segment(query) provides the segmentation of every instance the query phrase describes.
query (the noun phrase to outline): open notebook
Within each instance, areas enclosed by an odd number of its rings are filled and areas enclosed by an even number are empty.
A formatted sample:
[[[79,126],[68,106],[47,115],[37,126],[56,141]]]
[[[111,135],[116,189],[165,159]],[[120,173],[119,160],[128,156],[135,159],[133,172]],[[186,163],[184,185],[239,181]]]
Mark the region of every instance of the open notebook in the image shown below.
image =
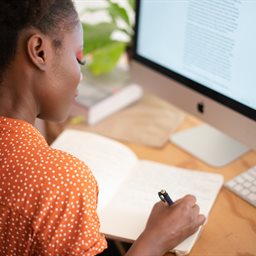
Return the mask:
[[[179,168],[151,161],[143,160],[139,160],[136,156],[129,148],[118,142],[102,136],[87,132],[72,130],[65,130],[55,141],[52,146],[70,153],[82,160],[88,165],[94,174],[99,184],[99,200],[98,211],[101,223],[101,231],[108,237],[113,238],[117,238],[124,241],[135,241],[144,228],[148,217],[154,203],[159,200],[157,192],[165,188],[169,193],[173,200],[175,200],[187,194],[195,194],[202,213],[208,216],[218,193],[223,183],[223,176],[216,174]],[[200,233],[200,230],[173,249],[178,254],[188,254],[192,248]]]

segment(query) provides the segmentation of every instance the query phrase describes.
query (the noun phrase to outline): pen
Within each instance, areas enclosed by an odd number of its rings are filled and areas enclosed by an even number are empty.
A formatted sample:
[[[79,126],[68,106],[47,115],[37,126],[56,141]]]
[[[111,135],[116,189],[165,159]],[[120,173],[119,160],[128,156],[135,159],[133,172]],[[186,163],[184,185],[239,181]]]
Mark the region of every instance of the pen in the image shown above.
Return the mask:
[[[165,192],[167,191],[163,189],[159,192],[158,193],[158,194],[160,198],[163,202],[167,202],[170,207],[173,203],[174,203],[167,192]]]

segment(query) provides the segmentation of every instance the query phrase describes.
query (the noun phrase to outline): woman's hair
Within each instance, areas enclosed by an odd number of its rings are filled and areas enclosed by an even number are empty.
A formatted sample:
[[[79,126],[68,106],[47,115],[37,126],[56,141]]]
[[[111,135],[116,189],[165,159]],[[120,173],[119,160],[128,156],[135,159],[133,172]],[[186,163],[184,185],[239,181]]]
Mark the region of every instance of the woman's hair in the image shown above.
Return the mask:
[[[73,28],[78,22],[78,15],[71,0],[23,0],[19,1],[15,0],[1,0],[0,3],[0,75],[4,72],[10,62],[15,55],[17,46],[17,42],[20,31],[29,27],[34,27],[38,29],[43,33],[53,37],[53,44],[56,48],[61,46],[61,35],[60,31],[65,31]]]

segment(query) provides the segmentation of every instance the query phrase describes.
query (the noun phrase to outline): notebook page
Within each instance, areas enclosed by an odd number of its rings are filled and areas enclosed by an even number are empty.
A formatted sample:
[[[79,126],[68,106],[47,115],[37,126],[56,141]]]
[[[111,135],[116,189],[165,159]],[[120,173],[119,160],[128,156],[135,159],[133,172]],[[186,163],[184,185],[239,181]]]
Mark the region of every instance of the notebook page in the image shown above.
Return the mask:
[[[104,233],[112,235],[115,234],[116,237],[125,238],[124,240],[135,240],[143,230],[150,212],[154,203],[159,201],[157,192],[164,188],[167,190],[173,200],[175,200],[187,194],[194,194],[197,198],[197,202],[201,208],[201,212],[207,216],[223,183],[223,177],[218,174],[208,173],[178,168],[149,161],[140,161],[129,177],[127,179],[122,187],[114,197],[113,202],[108,205],[104,212],[100,214],[102,230]],[[175,252],[181,254],[189,252],[197,239],[199,231],[188,238],[175,248]]]

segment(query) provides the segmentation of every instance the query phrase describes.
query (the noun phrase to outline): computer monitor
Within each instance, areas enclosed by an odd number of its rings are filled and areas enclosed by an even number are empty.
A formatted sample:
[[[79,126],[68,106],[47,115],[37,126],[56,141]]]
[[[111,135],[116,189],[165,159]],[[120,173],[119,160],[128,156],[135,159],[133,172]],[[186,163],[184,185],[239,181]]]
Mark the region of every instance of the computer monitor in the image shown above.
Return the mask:
[[[131,67],[131,72],[134,80],[148,90],[153,92],[191,114],[203,120],[208,125],[196,127],[174,135],[171,140],[181,147],[185,143],[186,150],[213,166],[221,166],[225,165],[250,149],[256,149],[256,31],[255,27],[256,21],[256,1],[230,0],[185,0],[181,1],[175,0],[162,0],[156,1],[138,0],[136,10],[135,41],[134,54]]]

